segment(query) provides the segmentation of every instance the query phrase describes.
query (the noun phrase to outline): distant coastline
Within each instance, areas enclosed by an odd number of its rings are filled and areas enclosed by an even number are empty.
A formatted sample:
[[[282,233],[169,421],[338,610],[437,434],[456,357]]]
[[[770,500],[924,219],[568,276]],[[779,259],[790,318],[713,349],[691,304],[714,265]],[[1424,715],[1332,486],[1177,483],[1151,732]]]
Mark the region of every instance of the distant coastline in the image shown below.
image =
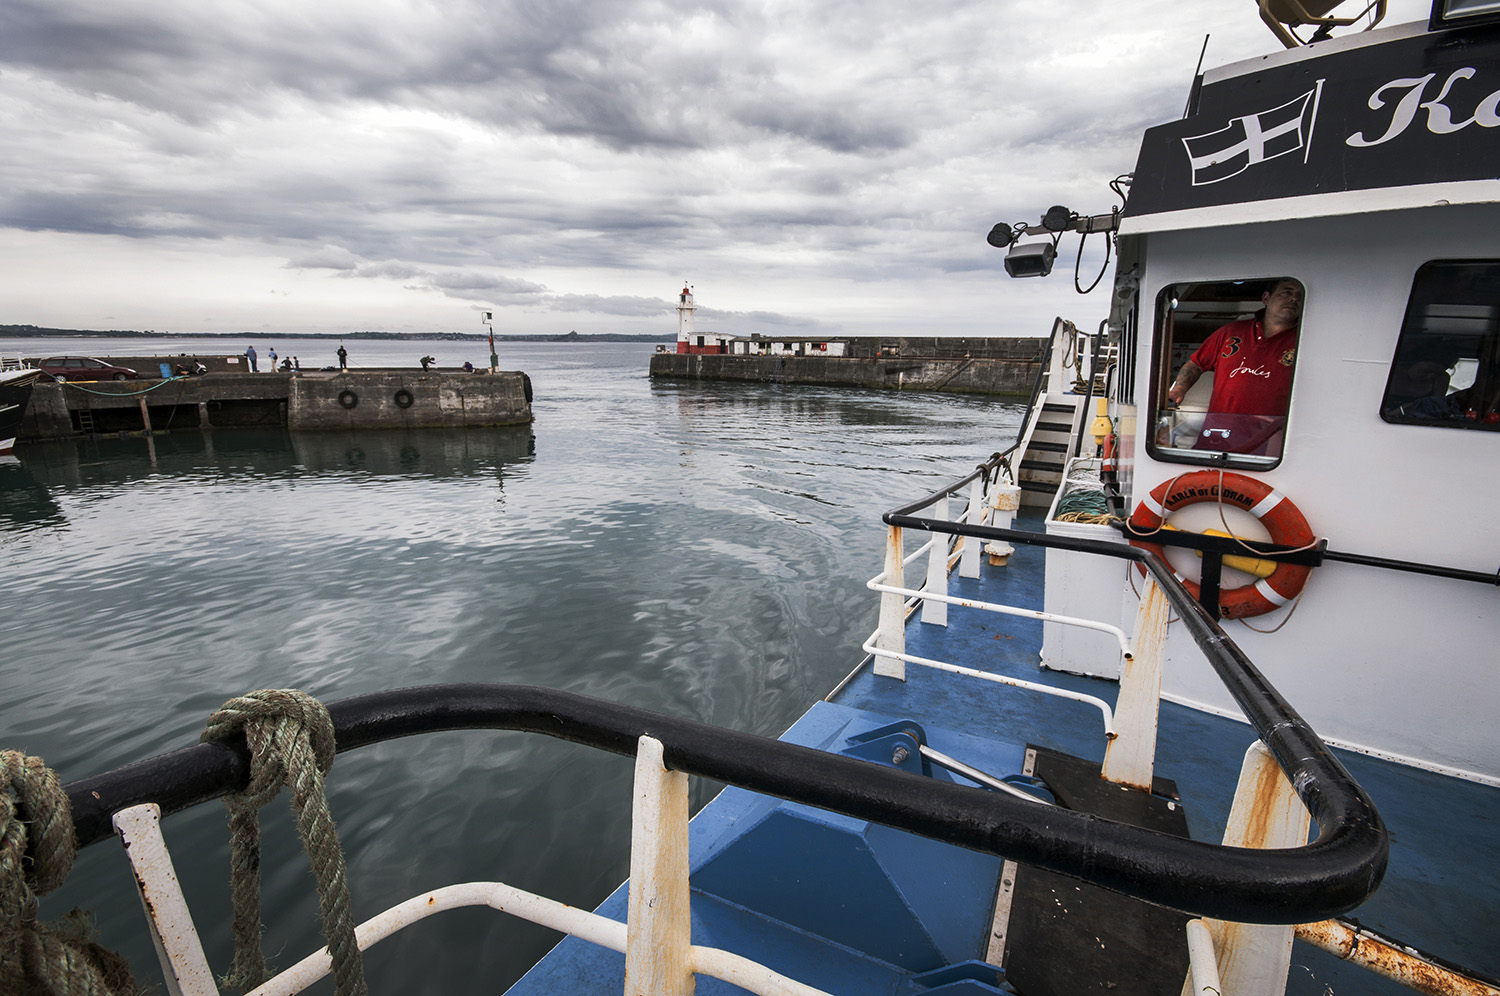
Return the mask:
[[[30,325],[0,325],[0,338],[128,338],[171,339],[194,338],[263,339],[394,340],[426,340],[487,341],[487,333],[436,332],[411,333],[368,331],[336,333],[257,332],[253,331],[185,333],[127,330],[87,330],[47,328]],[[558,342],[675,342],[675,334],[628,334],[614,333],[580,334],[575,331],[563,334],[496,334],[497,341]]]

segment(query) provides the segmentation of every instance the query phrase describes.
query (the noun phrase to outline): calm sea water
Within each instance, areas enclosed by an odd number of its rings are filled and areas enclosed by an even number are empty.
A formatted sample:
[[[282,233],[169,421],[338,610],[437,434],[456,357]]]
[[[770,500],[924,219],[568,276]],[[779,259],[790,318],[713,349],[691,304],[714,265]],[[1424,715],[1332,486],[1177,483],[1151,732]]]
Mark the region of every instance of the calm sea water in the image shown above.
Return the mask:
[[[7,647],[0,659],[0,745],[41,755],[68,781],[195,741],[207,715],[227,698],[261,687],[299,687],[328,701],[377,689],[436,682],[487,681],[544,684],[764,735],[777,735],[856,664],[877,609],[864,584],[882,565],[881,511],[966,471],[1016,433],[1020,406],[988,398],[774,386],[652,383],[646,376],[650,344],[504,345],[500,367],[528,371],[536,388],[531,428],[458,432],[298,433],[246,430],[178,434],[136,438],[25,445],[0,470],[0,562],[4,575]],[[499,880],[589,908],[627,874],[631,762],[533,735],[465,732],[395,742],[340,757],[330,777],[330,802],[347,852],[356,913],[360,920],[428,888],[469,880]],[[500,991],[555,942],[555,934],[483,909],[442,914],[386,941],[366,956],[376,993]],[[286,805],[265,809],[266,949],[283,968],[319,946],[314,890]],[[221,805],[171,817],[164,828],[215,969],[229,965],[227,842]],[[158,974],[121,850],[109,842],[86,850],[46,912],[93,908],[104,943],[130,955],[143,981]],[[349,343],[353,362],[411,366],[425,352],[460,363],[452,342]],[[88,340],[87,354],[149,353],[160,345]],[[74,347],[4,340],[0,354],[51,355]],[[715,787],[695,785],[696,807]]]

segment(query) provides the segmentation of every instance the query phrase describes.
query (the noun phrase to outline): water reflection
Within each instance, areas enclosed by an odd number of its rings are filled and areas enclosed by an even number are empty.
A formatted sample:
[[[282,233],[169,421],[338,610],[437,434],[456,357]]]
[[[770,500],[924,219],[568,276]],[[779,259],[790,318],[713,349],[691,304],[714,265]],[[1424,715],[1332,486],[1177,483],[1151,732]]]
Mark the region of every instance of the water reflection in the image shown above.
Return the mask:
[[[30,468],[13,456],[2,456],[0,460],[0,536],[11,530],[20,531],[62,524],[65,520],[60,507],[52,498],[46,485],[36,477]]]
[[[212,432],[178,432],[150,437],[99,437],[22,446],[22,459],[0,463],[0,497],[31,487],[80,487],[110,483],[126,483],[156,475],[285,477],[303,473],[354,472],[380,476],[460,477],[491,473],[503,464],[530,461],[535,455],[535,437],[528,426],[474,431],[436,430],[294,433],[281,429],[241,429]]]
[[[651,385],[631,351],[547,349],[523,363],[537,387],[536,421],[530,429],[316,434],[253,429],[174,433],[151,440],[108,438],[24,446],[18,465],[0,467],[0,551],[12,628],[0,666],[0,745],[38,753],[70,780],[192,742],[209,713],[229,697],[260,687],[299,687],[326,699],[429,682],[502,681],[554,686],[759,734],[778,734],[853,666],[876,609],[862,582],[881,568],[880,511],[970,467],[1019,423],[1019,409],[992,399],[747,385]],[[576,905],[593,906],[625,875],[629,814],[629,762],[540,737],[474,733],[415,738],[341,757],[330,776],[331,805],[349,852],[356,913],[365,917],[435,885],[474,879],[502,879]],[[370,969],[392,993],[502,988],[550,945],[551,935],[481,911],[384,942]],[[222,811],[211,805],[168,820],[165,830],[213,965],[227,965],[227,855]],[[267,947],[282,967],[314,946],[316,904],[284,805],[266,815]],[[144,978],[154,977],[154,956],[117,849],[90,847],[48,915],[78,904],[95,909],[105,944],[127,951]],[[427,949],[455,934],[467,945],[438,965]],[[695,804],[714,787],[694,782]]]
[[[507,464],[532,460],[535,454],[535,438],[529,426],[465,432],[434,430],[402,432],[331,433],[292,433],[291,446],[296,462],[310,472],[350,471],[382,476],[462,477],[491,473]]]

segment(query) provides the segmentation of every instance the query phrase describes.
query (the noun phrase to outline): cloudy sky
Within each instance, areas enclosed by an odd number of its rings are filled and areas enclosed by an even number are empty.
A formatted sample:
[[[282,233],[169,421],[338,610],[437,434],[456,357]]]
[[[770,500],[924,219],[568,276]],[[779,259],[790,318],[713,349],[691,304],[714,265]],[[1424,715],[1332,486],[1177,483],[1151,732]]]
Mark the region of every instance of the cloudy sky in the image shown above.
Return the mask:
[[[1040,335],[1056,313],[1092,325],[1103,315],[1103,294],[1080,299],[1072,290],[1073,235],[1051,279],[1010,281],[983,236],[995,221],[1035,220],[1053,202],[1094,214],[1117,204],[1107,181],[1133,168],[1141,128],[1180,115],[1205,33],[1207,68],[1279,49],[1250,0],[984,0],[706,0],[3,0],[0,16],[0,324],[201,332],[480,331],[480,311],[494,309],[496,332],[675,332],[674,295],[684,281],[695,285],[701,329],[760,333]],[[1392,0],[1388,24],[1426,18],[1427,0]]]

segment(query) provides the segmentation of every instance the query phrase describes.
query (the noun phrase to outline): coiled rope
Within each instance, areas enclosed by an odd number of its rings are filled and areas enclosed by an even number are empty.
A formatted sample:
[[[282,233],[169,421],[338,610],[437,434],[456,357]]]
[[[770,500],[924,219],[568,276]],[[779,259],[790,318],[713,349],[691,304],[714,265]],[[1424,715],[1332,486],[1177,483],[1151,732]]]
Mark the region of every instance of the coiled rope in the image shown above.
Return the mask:
[[[39,898],[62,885],[70,871],[76,850],[71,808],[55,774],[41,759],[13,751],[0,751],[0,992],[10,996],[133,996],[137,991],[127,960],[91,940],[89,916],[77,908],[58,921],[46,924],[37,920]]]
[[[1103,490],[1074,490],[1068,492],[1058,501],[1056,521],[1105,524],[1118,520],[1110,513],[1107,498]]]
[[[284,784],[291,789],[294,816],[315,877],[323,931],[328,943],[338,996],[363,996],[367,989],[357,943],[343,856],[324,792],[324,776],[332,766],[335,750],[334,730],[326,708],[312,696],[296,690],[270,688],[232,699],[211,715],[200,739],[206,742],[244,736],[252,756],[248,787],[227,799],[231,837],[231,885],[233,904],[234,963],[225,983],[249,990],[263,983],[268,976],[261,940],[259,825],[258,810],[276,796]]]

